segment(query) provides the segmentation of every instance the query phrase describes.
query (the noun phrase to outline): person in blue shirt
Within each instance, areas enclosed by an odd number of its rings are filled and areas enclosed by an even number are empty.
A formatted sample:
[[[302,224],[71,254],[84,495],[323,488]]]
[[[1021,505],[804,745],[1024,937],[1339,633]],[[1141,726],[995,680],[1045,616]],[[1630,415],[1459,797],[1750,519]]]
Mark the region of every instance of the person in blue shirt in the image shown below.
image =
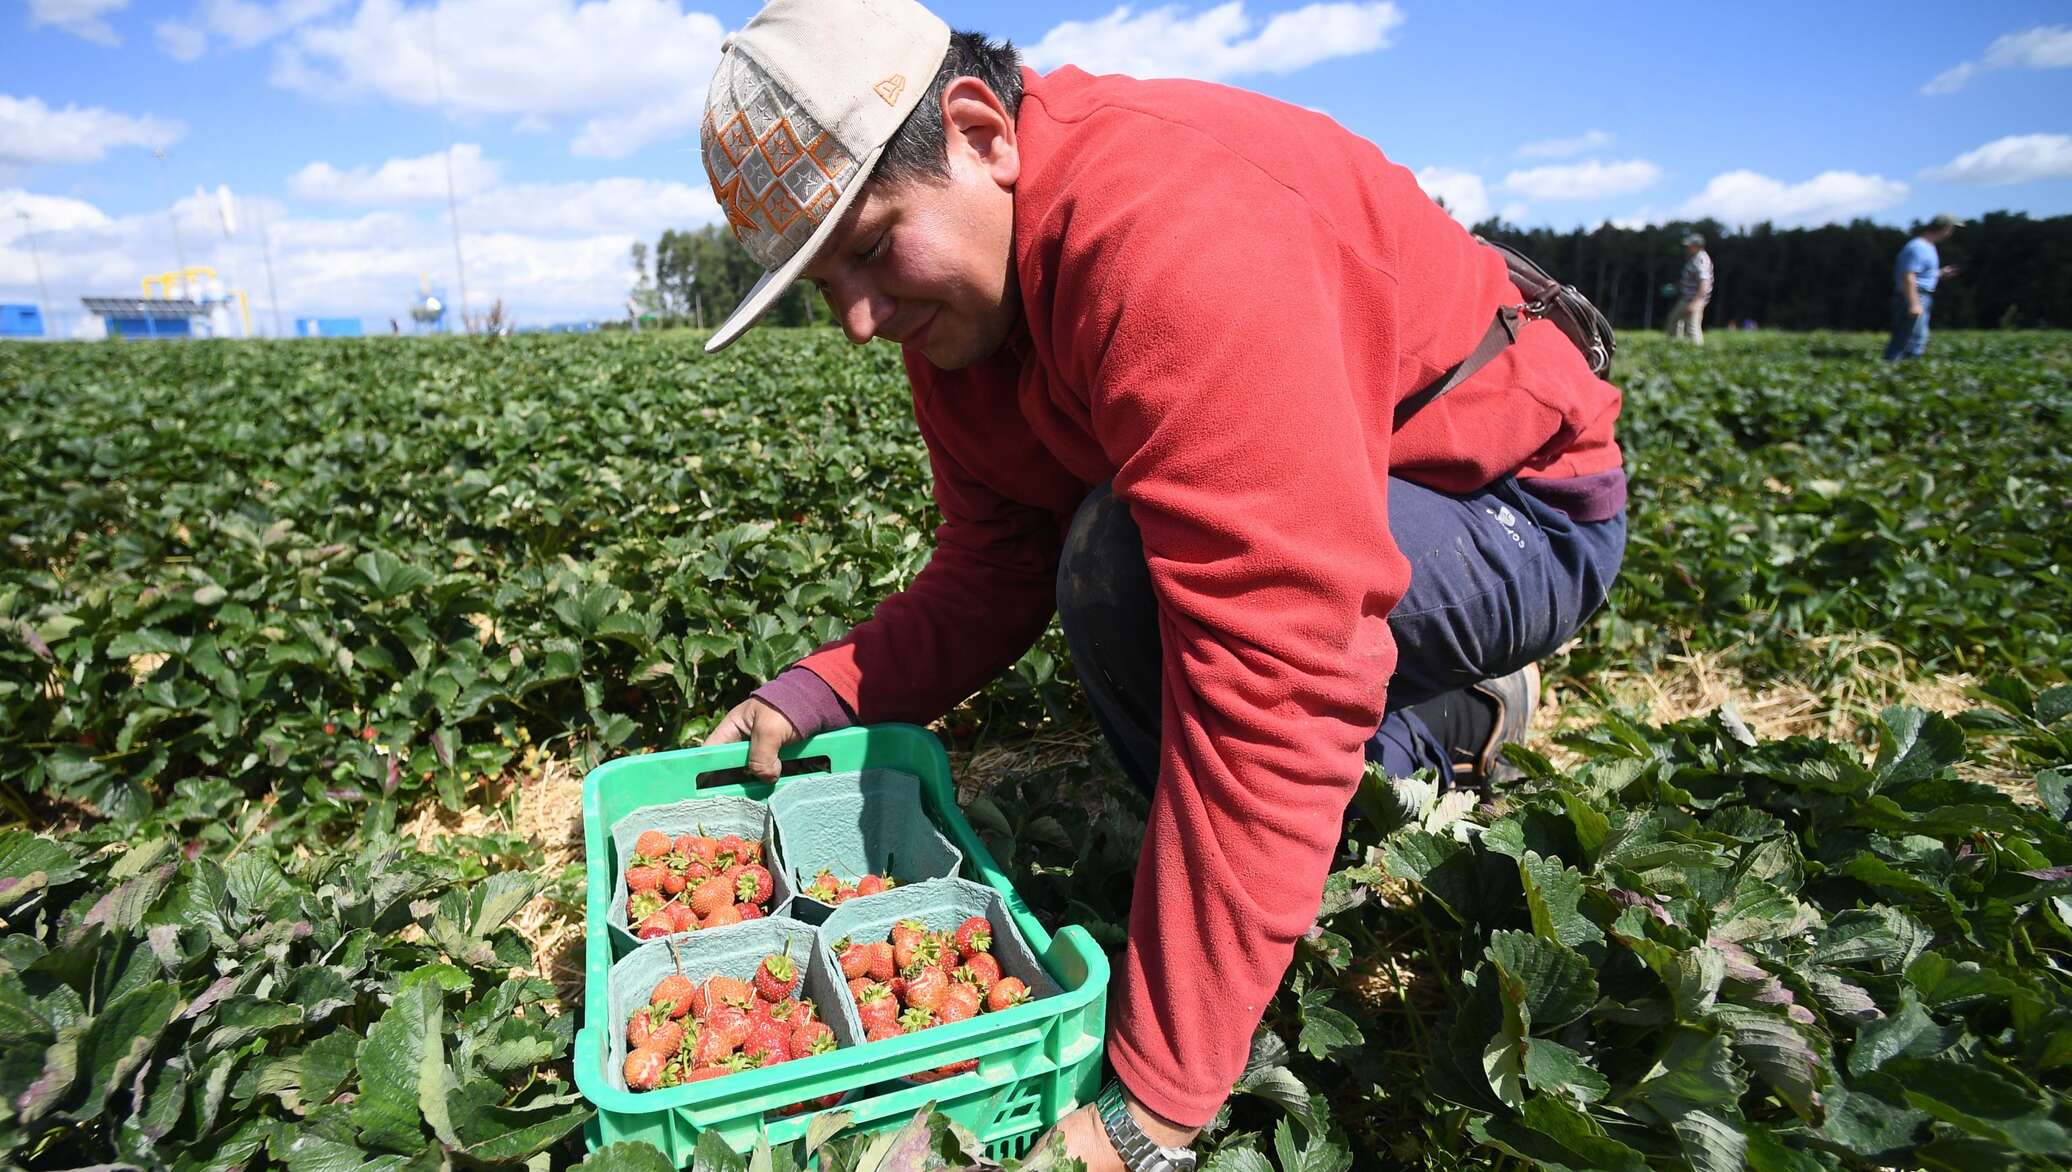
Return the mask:
[[[1937,246],[1948,239],[1962,222],[1945,212],[1936,216],[1900,250],[1894,266],[1893,324],[1884,357],[1888,362],[1923,355],[1927,343],[1933,294],[1941,280],[1956,275],[1956,266],[1941,266]]]

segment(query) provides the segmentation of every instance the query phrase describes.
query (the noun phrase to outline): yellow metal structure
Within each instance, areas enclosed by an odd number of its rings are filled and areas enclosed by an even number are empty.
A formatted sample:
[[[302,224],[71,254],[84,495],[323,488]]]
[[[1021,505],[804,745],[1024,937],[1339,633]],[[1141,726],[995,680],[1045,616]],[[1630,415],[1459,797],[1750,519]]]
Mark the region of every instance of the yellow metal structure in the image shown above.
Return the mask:
[[[189,285],[202,279],[215,280],[218,275],[212,266],[192,265],[185,268],[142,277],[142,289],[145,296],[170,299],[177,284]],[[243,290],[229,291],[236,299],[245,336],[250,337],[252,332],[247,296]]]

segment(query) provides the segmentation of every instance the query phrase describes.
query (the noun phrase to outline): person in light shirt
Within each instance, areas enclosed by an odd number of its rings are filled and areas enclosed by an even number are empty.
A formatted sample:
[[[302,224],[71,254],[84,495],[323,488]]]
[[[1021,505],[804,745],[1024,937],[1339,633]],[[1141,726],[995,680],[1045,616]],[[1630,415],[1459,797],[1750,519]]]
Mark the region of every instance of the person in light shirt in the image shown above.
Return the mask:
[[[1902,247],[1895,261],[1893,273],[1894,290],[1891,334],[1883,356],[1888,363],[1923,356],[1928,341],[1933,295],[1942,280],[1957,274],[1957,267],[1940,265],[1938,246],[1949,239],[1962,222],[1951,214],[1943,213],[1936,216]]]

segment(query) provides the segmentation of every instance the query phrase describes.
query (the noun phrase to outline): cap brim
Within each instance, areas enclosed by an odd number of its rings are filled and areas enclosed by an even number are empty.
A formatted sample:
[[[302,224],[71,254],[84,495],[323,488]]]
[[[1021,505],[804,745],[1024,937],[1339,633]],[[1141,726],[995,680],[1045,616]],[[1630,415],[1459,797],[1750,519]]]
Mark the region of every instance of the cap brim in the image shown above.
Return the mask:
[[[881,144],[863,161],[856,178],[843,193],[815,231],[786,263],[764,274],[740,303],[704,344],[705,353],[714,353],[731,344],[761,319],[825,246],[872,174],[885,146]]]

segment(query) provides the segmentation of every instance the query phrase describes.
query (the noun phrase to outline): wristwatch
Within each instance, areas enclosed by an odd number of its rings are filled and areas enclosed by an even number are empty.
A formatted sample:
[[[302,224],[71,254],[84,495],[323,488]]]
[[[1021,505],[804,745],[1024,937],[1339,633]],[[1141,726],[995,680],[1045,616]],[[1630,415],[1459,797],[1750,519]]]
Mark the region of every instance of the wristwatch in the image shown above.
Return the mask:
[[[1195,1152],[1189,1147],[1160,1147],[1145,1134],[1127,1108],[1119,1080],[1110,1078],[1096,1102],[1097,1113],[1108,1137],[1131,1172],[1194,1172],[1197,1160]]]

